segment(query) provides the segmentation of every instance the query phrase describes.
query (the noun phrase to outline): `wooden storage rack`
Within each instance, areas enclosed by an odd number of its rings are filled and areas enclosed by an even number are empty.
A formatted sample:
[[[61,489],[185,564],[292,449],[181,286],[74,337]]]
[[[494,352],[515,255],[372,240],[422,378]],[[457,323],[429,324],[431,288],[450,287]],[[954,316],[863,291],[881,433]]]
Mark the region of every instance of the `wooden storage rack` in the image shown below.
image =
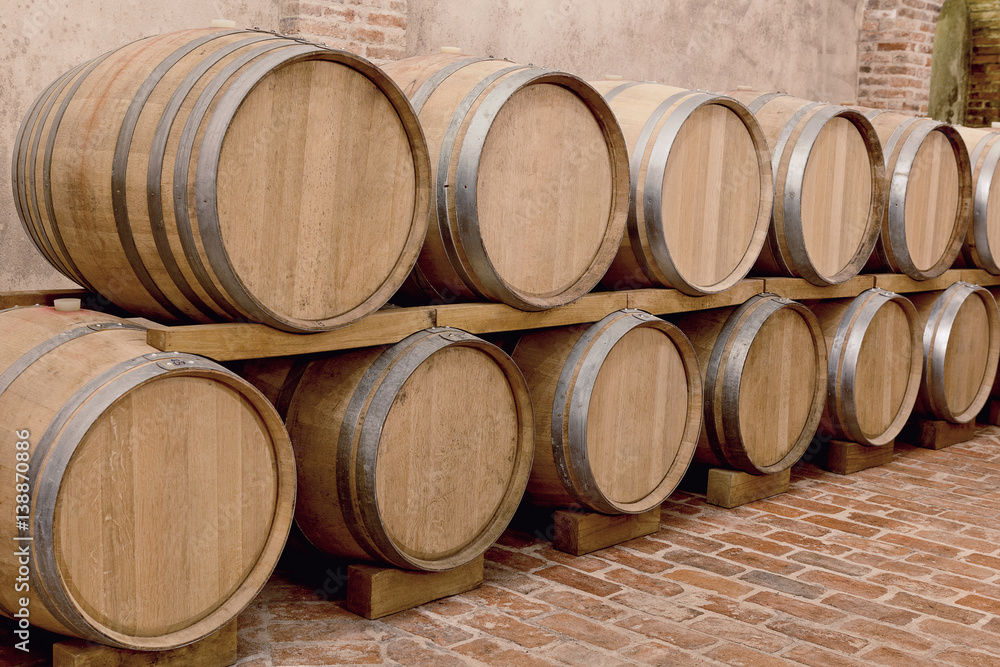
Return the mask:
[[[932,280],[916,281],[900,274],[863,274],[837,286],[817,287],[800,278],[747,278],[723,293],[693,298],[671,288],[591,293],[568,305],[540,312],[523,312],[499,303],[466,303],[404,308],[388,307],[339,330],[312,334],[287,333],[259,324],[219,324],[167,326],[140,320],[147,329],[147,343],[159,350],[197,354],[221,361],[309,354],[396,343],[411,334],[430,327],[450,326],[476,334],[483,334],[593,323],[618,309],[635,308],[659,315],[738,306],[757,293],[769,292],[798,301],[854,297],[875,286],[899,293],[941,290],[960,280],[985,286],[1000,286],[1000,277],[976,269],[953,269]],[[567,521],[559,541],[569,553],[583,553],[658,529],[646,516],[619,526],[613,517],[590,515]],[[788,470],[770,479],[736,480],[732,471],[718,469],[715,482],[719,506],[732,507],[783,491],[788,485]],[[359,593],[381,588],[371,584],[385,568],[363,568],[364,586],[359,579],[353,606],[364,616],[375,617],[414,605],[412,600],[381,601]],[[453,576],[435,585],[437,574],[421,574],[422,580],[408,582],[423,590],[418,603],[431,599],[474,587],[481,579],[481,563],[461,582],[452,581]],[[54,298],[88,296],[85,290],[0,293],[0,309],[38,304],[51,304]]]
[[[220,324],[165,326],[142,320],[143,325],[148,327],[147,342],[159,350],[199,354],[218,361],[227,361],[325,352],[396,343],[412,333],[434,326],[459,328],[474,334],[481,334],[592,323],[617,310],[633,307],[659,315],[738,306],[757,293],[770,292],[795,300],[811,300],[854,297],[871,288],[878,287],[899,293],[941,290],[960,280],[984,286],[1000,286],[1000,277],[979,269],[953,269],[932,280],[916,281],[904,275],[888,274],[862,274],[841,285],[819,287],[795,278],[750,278],[719,294],[693,297],[671,289],[649,289],[591,293],[570,304],[541,312],[523,312],[502,304],[488,303],[466,303],[404,308],[386,308],[341,329],[313,334],[288,333],[258,324]],[[0,309],[51,302],[53,298],[87,295],[85,290],[0,293]]]

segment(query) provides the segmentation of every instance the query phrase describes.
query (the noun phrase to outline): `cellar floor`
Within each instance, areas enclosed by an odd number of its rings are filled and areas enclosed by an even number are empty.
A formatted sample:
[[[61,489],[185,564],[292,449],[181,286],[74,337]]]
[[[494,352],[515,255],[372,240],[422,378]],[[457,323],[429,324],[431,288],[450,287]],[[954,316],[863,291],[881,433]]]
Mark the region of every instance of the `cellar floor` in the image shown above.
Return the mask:
[[[848,476],[827,473],[806,462],[795,466],[789,493],[729,511],[705,504],[703,496],[678,492],[664,504],[660,532],[580,558],[552,550],[542,527],[535,531],[510,529],[487,554],[485,584],[479,589],[372,622],[346,611],[342,597],[346,565],[284,561],[259,598],[239,618],[239,664],[248,667],[345,664],[460,665],[810,665],[820,667],[847,665],[1000,665],[1000,427],[985,427],[970,441],[938,452],[899,445],[893,463]],[[4,625],[0,665],[43,664],[48,660],[25,661],[10,650],[9,625]]]

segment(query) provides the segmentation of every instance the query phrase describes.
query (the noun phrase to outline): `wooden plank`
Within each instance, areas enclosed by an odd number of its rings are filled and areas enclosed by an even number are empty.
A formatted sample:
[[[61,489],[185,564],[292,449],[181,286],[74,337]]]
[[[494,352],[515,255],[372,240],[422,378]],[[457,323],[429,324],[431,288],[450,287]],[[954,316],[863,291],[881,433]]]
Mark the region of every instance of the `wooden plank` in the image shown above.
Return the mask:
[[[983,269],[966,269],[962,271],[963,281],[987,287],[1000,285],[1000,275],[994,275]]]
[[[890,442],[886,445],[875,447],[847,441],[832,440],[823,447],[818,463],[822,469],[842,475],[847,475],[891,462],[894,454],[894,443]]]
[[[91,293],[86,289],[67,289],[65,290],[40,290],[30,291],[0,292],[0,310],[16,307],[24,307],[36,305],[53,305],[53,301],[58,298],[78,298],[83,299]]]
[[[976,424],[974,420],[964,424],[954,424],[946,421],[917,419],[909,422],[898,436],[897,441],[924,448],[938,450],[972,439],[975,434]]]
[[[480,556],[471,562],[451,570],[439,572],[418,572],[368,565],[352,565],[348,567],[347,606],[351,611],[368,619],[375,619],[412,608],[429,602],[476,588],[484,582],[484,557]]]
[[[309,334],[288,333],[258,324],[217,324],[168,327],[158,326],[147,331],[147,343],[158,350],[199,354],[220,361],[295,355],[396,343],[412,333],[435,326],[435,308],[405,308],[379,311],[347,327],[333,331]]]
[[[917,281],[903,274],[875,274],[875,286],[881,288],[898,293],[922,292],[946,289],[956,282],[963,280],[963,270],[950,270],[937,277],[929,280]]]
[[[629,540],[656,532],[659,528],[661,508],[657,507],[640,514],[608,515],[560,510],[554,513],[554,530],[553,547],[561,551],[577,556],[622,543]]]
[[[706,498],[706,503],[729,509],[786,492],[789,488],[790,478],[790,469],[768,475],[752,475],[741,471],[713,468],[708,471],[708,480]]]
[[[773,293],[783,297],[795,300],[807,300],[841,298],[852,298],[875,286],[875,277],[871,275],[858,275],[844,283],[838,285],[822,286],[816,286],[803,279],[782,277],[764,278],[764,291]]]
[[[503,304],[483,303],[451,304],[437,307],[437,325],[455,327],[475,334],[493,332],[543,328],[595,322],[615,311],[628,307],[628,292],[605,292],[588,294],[572,303],[548,310],[533,312],[521,311]]]
[[[676,290],[660,289],[648,289],[628,291],[628,307],[644,310],[656,315],[712,309],[740,305],[753,296],[764,291],[764,279],[745,279],[728,290],[717,294],[694,297],[682,293]]]
[[[120,649],[101,645],[83,640],[72,640],[58,643],[53,646],[53,667],[145,667],[154,665],[158,667],[187,667],[191,665],[202,667],[223,667],[234,664],[237,659],[237,621],[234,619],[222,629],[198,642],[172,650],[151,652]]]

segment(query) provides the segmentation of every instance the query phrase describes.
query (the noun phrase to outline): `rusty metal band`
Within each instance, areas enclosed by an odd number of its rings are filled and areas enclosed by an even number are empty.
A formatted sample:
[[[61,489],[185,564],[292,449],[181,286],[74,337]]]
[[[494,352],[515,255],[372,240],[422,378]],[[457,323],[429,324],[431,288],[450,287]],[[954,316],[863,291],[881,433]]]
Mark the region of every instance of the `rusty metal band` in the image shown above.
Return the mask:
[[[166,225],[163,214],[162,179],[166,147],[180,108],[197,83],[209,70],[231,54],[245,47],[259,42],[280,39],[273,35],[257,35],[231,43],[213,52],[189,72],[177,87],[165,107],[154,134],[150,150],[147,172],[147,193],[148,211],[154,242],[163,266],[174,284],[193,307],[211,320],[223,319],[219,312],[234,316],[219,305],[213,307],[205,303],[191,286],[178,265],[166,233]]]
[[[291,48],[288,43],[281,40],[276,40],[258,47],[240,56],[221,70],[203,90],[191,111],[180,136],[175,159],[173,181],[174,213],[178,234],[187,263],[201,286],[230,319],[238,321],[245,317],[216,286],[201,258],[191,224],[188,196],[188,175],[191,157],[195,147],[195,141],[201,123],[216,95],[232,76],[249,63],[265,53],[283,47]],[[204,139],[199,151],[203,150]]]
[[[138,250],[129,220],[127,194],[127,174],[129,155],[132,140],[139,118],[150,95],[166,74],[183,58],[207,43],[241,31],[230,30],[205,35],[182,46],[163,59],[150,73],[137,90],[122,120],[112,162],[111,178],[112,206],[119,242],[133,272],[145,290],[159,305],[162,309],[178,320],[185,320],[186,314],[165,295],[149,272]]]
[[[455,110],[444,135],[440,149],[435,182],[435,194],[437,227],[442,238],[442,243],[451,266],[474,298],[489,298],[488,291],[476,277],[474,272],[468,269],[466,256],[453,234],[448,203],[448,179],[451,161],[460,129],[469,111],[484,90],[500,78],[514,71],[526,69],[526,66],[517,65],[501,69],[485,77],[472,88]]]
[[[32,519],[35,557],[31,564],[33,581],[39,582],[45,594],[40,596],[45,606],[60,623],[76,631],[81,637],[102,643],[127,648],[107,635],[96,630],[79,611],[62,584],[53,536],[56,503],[63,476],[74,453],[94,423],[115,401],[145,382],[174,370],[189,369],[226,371],[220,366],[198,356],[174,353],[154,353],[129,360],[106,370],[80,388],[61,408],[42,436],[31,459],[31,469],[42,472],[32,477],[29,491],[34,507]]]

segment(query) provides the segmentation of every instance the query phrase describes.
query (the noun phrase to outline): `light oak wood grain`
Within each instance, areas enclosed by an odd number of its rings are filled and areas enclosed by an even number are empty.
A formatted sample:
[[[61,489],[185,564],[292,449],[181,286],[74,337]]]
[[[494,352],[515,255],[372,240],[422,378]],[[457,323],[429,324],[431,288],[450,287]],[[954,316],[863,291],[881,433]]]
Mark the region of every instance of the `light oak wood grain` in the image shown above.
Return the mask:
[[[962,256],[968,265],[985,269],[993,274],[1000,274],[1000,179],[995,178],[1000,162],[995,161],[997,152],[1000,148],[1000,133],[990,129],[955,126],[974,162],[971,166],[974,209],[963,247]]]
[[[15,149],[14,177],[19,212],[44,256],[66,275],[131,312],[159,321],[258,321],[290,331],[324,331],[355,321],[382,306],[405,279],[417,257],[426,232],[430,202],[430,164],[417,119],[401,91],[377,68],[356,56],[257,31],[198,29],[160,35],[129,44],[79,70],[38,99]]]
[[[144,331],[120,327],[126,321],[89,310],[61,314],[48,306],[13,310],[0,314],[0,371],[21,363],[25,369],[0,391],[0,423],[9,432],[29,430],[31,477],[38,480],[32,500],[32,559],[38,566],[33,583],[32,623],[38,627],[123,648],[139,650],[172,649],[203,638],[229,623],[260,590],[275,567],[291,523],[295,489],[293,453],[279,416],[263,396],[234,374],[208,361],[157,353],[145,343]],[[0,608],[16,609],[16,559],[12,548],[0,556],[0,577],[7,585],[0,595]],[[12,446],[0,453],[0,467],[14,474],[16,449]],[[0,506],[14,517],[14,485],[0,497]],[[44,436],[65,409],[68,422]],[[10,540],[17,534],[12,521],[5,536]],[[53,559],[53,570],[43,565],[46,553]],[[63,609],[59,618],[49,613],[49,606]],[[76,614],[75,625],[67,625],[62,618]],[[112,325],[106,330],[93,330],[92,325]],[[57,489],[53,496],[42,495],[44,489]],[[51,525],[38,519],[51,515]]]
[[[885,171],[878,139],[871,125],[860,113],[846,108],[816,103],[782,94],[767,101],[755,113],[773,153],[779,149],[782,153],[773,161],[775,193],[774,208],[769,239],[754,270],[755,275],[802,277],[817,285],[839,284],[853,277],[862,269],[873,249],[884,209]],[[764,94],[756,91],[734,91],[728,93],[748,106]],[[777,142],[786,136],[782,147]]]
[[[876,252],[869,264],[870,269],[888,269],[918,280],[936,277],[951,267],[960,252],[967,233],[972,206],[972,179],[968,151],[959,134],[951,127],[926,118],[915,120],[905,113],[885,112],[874,116],[872,123],[886,149],[886,175],[888,186],[888,201]]]
[[[633,193],[635,205],[629,220],[629,231],[603,283],[610,288],[621,289],[656,286],[673,287],[692,295],[723,292],[744,277],[756,260],[764,243],[770,216],[773,192],[766,140],[752,115],[740,104],[730,98],[648,82],[630,85],[609,101],[623,129],[633,165],[638,165]],[[625,83],[604,81],[591,84],[604,95]],[[670,141],[670,152],[654,155],[656,144]],[[647,175],[652,167],[664,175],[647,184]],[[652,117],[669,98],[674,101],[658,119]],[[660,204],[647,216],[646,201],[653,197]],[[653,250],[653,238],[667,250],[666,254]],[[645,143],[638,145],[646,129],[651,130]]]
[[[531,401],[521,373],[501,349],[455,329],[432,329],[411,335],[393,347],[381,346],[301,360],[297,373],[288,360],[263,360],[245,365],[241,371],[282,405],[298,462],[299,484],[296,521],[306,538],[319,550],[349,559],[385,563],[414,570],[439,571],[459,567],[481,556],[506,527],[524,491],[530,469],[533,445]]]
[[[399,298],[414,303],[484,300],[501,302],[523,310],[538,310],[568,303],[588,292],[603,276],[621,241],[628,209],[628,161],[624,139],[610,109],[597,92],[572,75],[521,66],[502,59],[471,59],[466,55],[440,54],[410,58],[386,64],[385,70],[411,98],[421,93],[420,119],[429,145],[437,199],[428,236],[414,272]],[[458,67],[441,80],[431,78],[452,65]],[[468,203],[462,196],[476,188]]]

